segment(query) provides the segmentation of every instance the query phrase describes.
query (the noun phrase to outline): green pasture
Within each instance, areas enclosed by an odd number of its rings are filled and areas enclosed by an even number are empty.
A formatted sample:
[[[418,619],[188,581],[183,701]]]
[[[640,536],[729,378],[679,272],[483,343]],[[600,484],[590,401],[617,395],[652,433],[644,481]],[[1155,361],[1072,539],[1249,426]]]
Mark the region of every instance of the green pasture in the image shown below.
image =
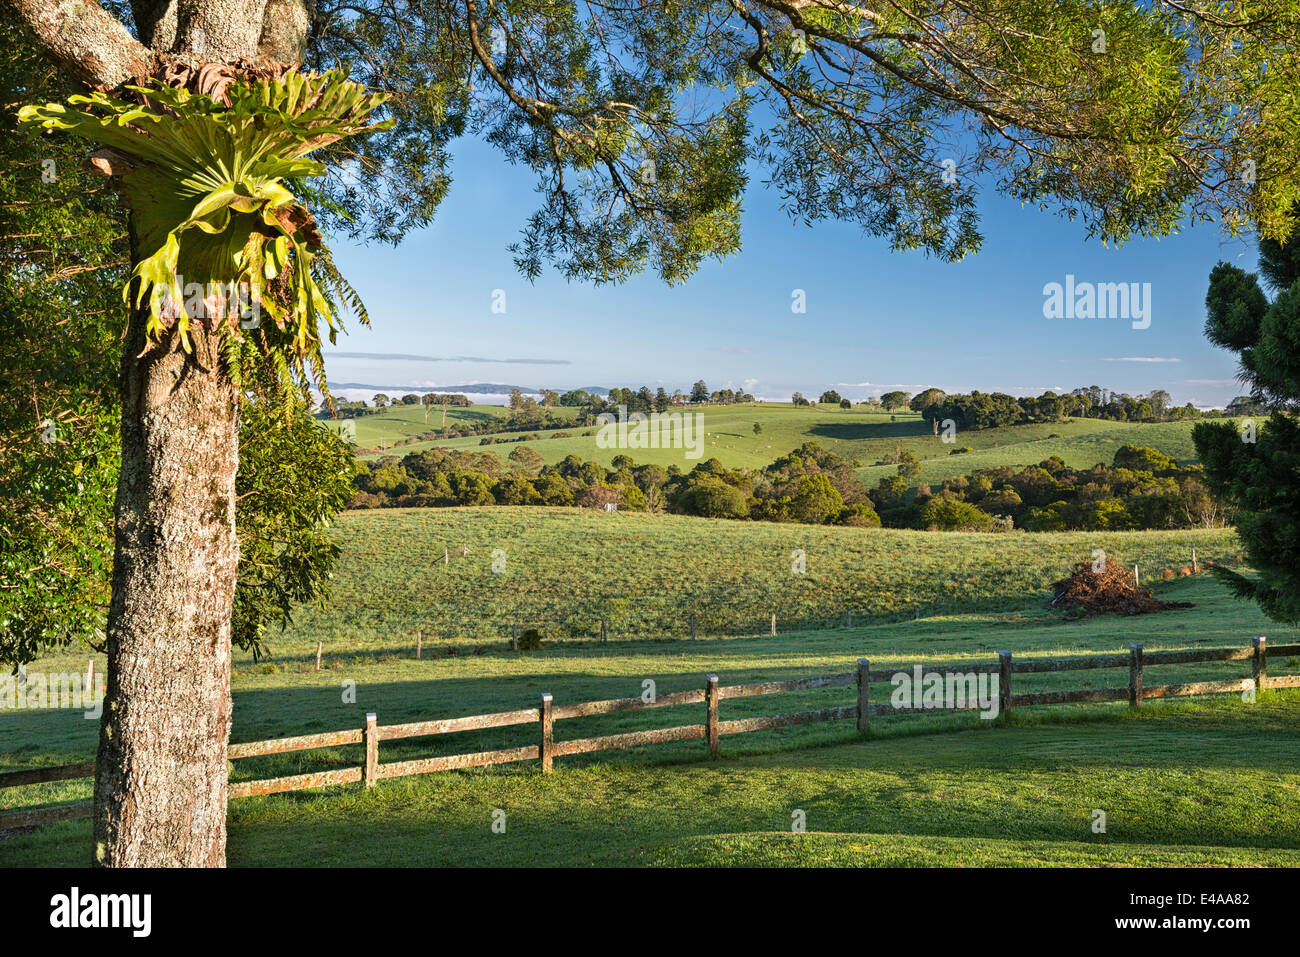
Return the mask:
[[[850,721],[723,737],[721,759],[709,761],[699,740],[559,760],[551,776],[539,776],[533,763],[385,781],[370,793],[354,787],[236,800],[230,812],[230,861],[238,865],[1020,865],[1300,865],[1300,772],[1292,759],[1300,739],[1300,691],[1268,692],[1251,704],[1235,696],[1148,702],[1139,714],[1120,704],[1021,709],[997,721],[953,713],[877,718],[864,739]],[[1137,640],[1148,649],[1242,646],[1260,632],[1276,643],[1295,641],[1204,574],[1159,584],[1160,597],[1192,602],[1193,607],[1141,617],[1068,621],[1034,603],[1006,597],[999,608],[748,637],[554,642],[533,653],[511,652],[501,644],[427,643],[421,661],[401,637],[331,644],[317,673],[309,634],[274,644],[270,662],[237,655],[234,678],[235,742],[360,726],[368,710],[389,723],[535,706],[544,691],[558,703],[639,695],[652,680],[658,694],[700,687],[709,672],[726,684],[850,671],[860,655],[882,669],[914,663],[986,662],[1001,648],[1025,656],[1115,653]],[[85,760],[93,756],[98,724],[67,710],[0,712],[0,769]],[[0,864],[82,864],[88,855],[89,823],[70,822],[0,836]],[[525,726],[383,744],[382,761],[532,743],[537,729]],[[701,721],[701,706],[691,705],[557,722],[556,740]],[[359,748],[338,748],[236,761],[234,779],[276,776],[358,763]],[[843,687],[722,702],[722,718],[851,704],[854,690]],[[1017,676],[1015,691],[1124,686],[1125,669]],[[1248,661],[1148,668],[1147,684],[1249,676]],[[63,782],[0,793],[0,808],[87,798],[90,782]],[[85,657],[67,653],[33,665],[49,670],[85,669]],[[1300,661],[1274,657],[1273,674],[1300,672]],[[1107,812],[1106,833],[1091,831],[1094,810]],[[497,810],[506,811],[506,834],[490,830]],[[794,812],[803,811],[807,834],[791,833]],[[891,685],[878,682],[872,700],[888,701]]]
[[[270,636],[274,653],[301,653],[323,640],[326,648],[378,650],[413,644],[418,630],[426,642],[494,644],[507,638],[511,627],[540,629],[549,638],[595,640],[601,617],[614,640],[687,638],[693,613],[699,635],[751,635],[769,631],[774,612],[781,630],[839,619],[848,611],[860,620],[923,617],[1045,601],[1051,584],[1099,549],[1125,565],[1139,564],[1145,579],[1182,572],[1195,548],[1199,560],[1232,561],[1241,553],[1233,530],[1100,533],[947,533],[735,521],[640,513],[607,514],[568,508],[501,507],[382,510],[346,513],[333,531],[343,553],[332,584],[334,599],[328,608],[302,607],[287,633]]]
[[[923,461],[919,480],[933,483],[986,466],[1035,464],[1057,454],[1072,468],[1085,468],[1099,462],[1110,463],[1116,450],[1127,443],[1155,447],[1185,464],[1197,460],[1190,433],[1195,422],[1127,423],[1096,419],[1072,419],[1062,423],[1016,426],[957,434],[951,443],[943,442],[915,412],[891,414],[825,406],[797,407],[776,402],[737,406],[706,406],[684,410],[702,415],[704,433],[699,458],[687,458],[685,449],[600,449],[596,435],[581,435],[595,427],[571,426],[568,437],[554,438],[554,432],[540,431],[540,438],[525,442],[551,464],[571,455],[608,466],[615,455],[626,454],[638,464],[676,465],[686,472],[705,459],[715,457],[730,467],[760,468],[806,442],[814,442],[862,465],[861,476],[871,486],[896,471],[895,466],[874,464],[901,451],[909,451]],[[479,436],[395,446],[391,443],[441,426],[441,408],[432,410],[426,427],[422,406],[399,406],[357,420],[357,443],[360,448],[386,447],[381,454],[403,455],[433,447],[495,451],[504,457],[515,447],[513,443],[483,447]],[[508,411],[500,406],[475,406],[468,409],[449,409],[447,422],[477,425],[504,421]],[[572,418],[574,409],[558,408],[555,413]],[[973,452],[952,455],[953,450],[967,447]]]

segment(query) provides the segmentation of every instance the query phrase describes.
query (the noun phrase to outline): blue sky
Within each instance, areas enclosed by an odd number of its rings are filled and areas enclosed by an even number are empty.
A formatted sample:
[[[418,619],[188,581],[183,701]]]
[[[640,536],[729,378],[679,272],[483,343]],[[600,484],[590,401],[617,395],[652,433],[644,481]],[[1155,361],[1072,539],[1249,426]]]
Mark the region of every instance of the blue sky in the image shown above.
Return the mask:
[[[746,196],[742,253],[706,265],[685,285],[668,288],[651,274],[612,288],[569,282],[550,271],[531,285],[515,270],[506,248],[536,205],[532,177],[483,144],[466,139],[457,148],[452,191],[433,224],[394,248],[334,242],[339,265],[361,294],[372,316],[372,329],[349,324],[349,333],[326,356],[330,381],[444,388],[474,382],[503,382],[539,388],[629,385],[688,389],[695,380],[749,391],[761,398],[787,400],[794,389],[814,396],[830,386],[854,400],[897,388],[915,392],[927,386],[1029,394],[1094,384],[1135,394],[1163,387],[1178,404],[1221,405],[1240,392],[1234,356],[1203,339],[1204,297],[1209,271],[1221,258],[1255,270],[1254,244],[1225,240],[1213,226],[1201,226],[1169,239],[1135,242],[1115,250],[1086,239],[1080,224],[1025,208],[986,189],[980,201],[985,248],[960,264],[946,264],[917,253],[892,253],[886,243],[838,222],[794,226],[756,176]],[[1151,283],[1151,326],[1137,330],[1125,319],[1047,319],[1043,313],[1045,283],[1064,283],[1068,273],[1081,282]],[[794,289],[806,291],[807,313],[790,310]],[[505,291],[505,314],[492,313],[493,291]],[[418,359],[357,358],[352,353],[423,356]]]

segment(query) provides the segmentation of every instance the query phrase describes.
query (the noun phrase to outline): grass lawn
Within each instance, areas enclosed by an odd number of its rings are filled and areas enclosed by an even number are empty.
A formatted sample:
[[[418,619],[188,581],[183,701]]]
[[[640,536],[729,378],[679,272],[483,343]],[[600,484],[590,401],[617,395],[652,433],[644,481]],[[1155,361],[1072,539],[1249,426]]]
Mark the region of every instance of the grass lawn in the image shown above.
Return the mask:
[[[357,787],[236,800],[230,810],[230,860],[233,865],[794,864],[805,865],[1300,864],[1299,691],[1267,693],[1252,705],[1231,696],[1148,703],[1140,714],[1112,704],[1021,709],[1006,724],[960,714],[876,718],[866,739],[848,721],[724,737],[719,761],[707,760],[699,740],[556,760],[556,773],[542,777],[531,763],[386,781],[368,793]],[[309,632],[276,644],[274,662],[235,661],[235,742],[359,726],[368,710],[387,723],[535,706],[543,691],[562,703],[639,694],[648,678],[660,693],[702,687],[704,673],[717,673],[723,684],[848,671],[860,655],[882,668],[914,662],[990,661],[998,648],[1024,655],[1114,653],[1139,640],[1147,649],[1242,646],[1257,632],[1277,643],[1295,641],[1205,575],[1159,585],[1161,597],[1194,602],[1193,608],[1134,618],[1066,621],[1034,604],[1004,600],[1001,608],[761,636],[675,641],[560,641],[530,655],[448,642],[427,644],[420,662],[402,641],[375,634],[329,647],[323,672],[311,671]],[[86,760],[94,753],[98,725],[75,711],[0,712],[0,769]],[[89,822],[70,822],[0,837],[0,864],[82,864],[88,855]],[[383,743],[381,762],[533,743],[534,726]],[[556,740],[700,721],[699,705],[557,722]],[[235,761],[236,781],[358,764],[358,747]],[[723,701],[722,719],[852,703],[852,687]],[[1125,670],[1017,675],[1015,691],[1124,686]],[[88,780],[0,791],[0,808],[88,798]],[[1147,684],[1249,675],[1248,661],[1148,668]],[[62,654],[29,669],[84,669],[85,658]],[[1271,674],[1300,672],[1300,661],[1273,658]],[[790,834],[791,814],[803,810],[808,834]],[[1106,811],[1107,833],[1091,833],[1093,810]],[[495,809],[506,811],[506,834],[490,830]],[[888,701],[890,685],[876,684],[873,699]],[[344,703],[345,682],[355,682],[356,700]]]
[[[929,734],[871,736],[862,740],[849,730],[817,745],[707,758],[656,759],[649,753],[566,767],[544,777],[530,768],[486,769],[382,782],[369,794],[353,788],[238,800],[231,806],[229,856],[232,866],[312,865],[316,866],[849,865],[981,866],[1110,865],[1300,865],[1300,774],[1292,760],[1300,740],[1295,714],[1300,695],[1268,694],[1252,706],[1234,699],[1199,705],[1161,704],[1140,715],[1118,712],[1089,721],[1015,724]],[[69,822],[0,840],[0,862],[12,865],[78,865],[88,858],[89,822]],[[794,812],[803,811],[807,834],[790,834]],[[1106,833],[1092,833],[1095,810],[1106,812]],[[497,811],[505,811],[505,834],[492,832]]]

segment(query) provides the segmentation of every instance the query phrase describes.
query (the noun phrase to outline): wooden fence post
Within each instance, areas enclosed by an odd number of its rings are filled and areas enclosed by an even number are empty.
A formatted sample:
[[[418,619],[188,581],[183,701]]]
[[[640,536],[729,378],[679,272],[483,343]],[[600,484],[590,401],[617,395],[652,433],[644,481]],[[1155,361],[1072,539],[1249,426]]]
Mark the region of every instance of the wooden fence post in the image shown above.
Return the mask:
[[[1191,556],[1192,560],[1192,566],[1194,574],[1199,572],[1199,568],[1196,551],[1195,547],[1193,547]]]
[[[378,750],[377,717],[375,713],[367,713],[363,736],[365,746],[364,783],[365,789],[373,788],[377,782]]]
[[[552,771],[554,744],[553,739],[552,694],[545,693],[541,695],[540,716],[540,751],[541,773],[547,774]]]
[[[319,639],[318,642],[315,663],[315,671],[319,671],[321,668],[321,659],[323,642]]]
[[[1252,640],[1253,651],[1252,658],[1252,669],[1257,699],[1260,692],[1264,690],[1267,683],[1266,664],[1266,636],[1255,636]]]
[[[518,643],[517,624],[511,624],[511,646],[512,650],[518,650]]]
[[[999,713],[1005,715],[1009,713],[1012,707],[1011,677],[1012,671],[1012,653],[1008,651],[999,651]]]
[[[777,633],[776,614],[773,612],[771,616],[771,635],[775,636]]]
[[[600,628],[601,642],[606,642],[607,638],[606,631],[606,626],[605,619],[602,617],[600,620]]]
[[[870,708],[869,699],[869,671],[870,667],[868,658],[859,658],[857,664],[857,681],[858,697],[857,730],[861,733],[867,733],[869,729]]]
[[[852,627],[852,615],[851,610],[846,610],[846,627]]]
[[[690,616],[690,635],[692,641],[696,640],[696,617],[693,612]]]
[[[1139,643],[1130,643],[1129,705],[1134,708],[1141,708],[1143,697],[1143,646]]]
[[[719,719],[718,676],[710,674],[706,676],[705,700],[706,706],[706,734],[710,755],[716,757],[719,750]]]
[[[1136,563],[1134,567],[1135,584],[1135,588],[1140,587],[1139,567]]]
[[[416,656],[417,660],[420,660],[422,656],[422,632],[417,630],[416,639],[417,637],[416,648]]]

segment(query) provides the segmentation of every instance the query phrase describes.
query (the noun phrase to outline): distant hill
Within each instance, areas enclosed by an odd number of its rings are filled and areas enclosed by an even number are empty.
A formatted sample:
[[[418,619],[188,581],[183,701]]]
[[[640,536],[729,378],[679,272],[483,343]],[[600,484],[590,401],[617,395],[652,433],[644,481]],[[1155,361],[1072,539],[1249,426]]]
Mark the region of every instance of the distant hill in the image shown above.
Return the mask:
[[[416,392],[427,392],[473,394],[507,394],[517,388],[526,393],[538,393],[536,388],[506,384],[480,383],[432,387],[425,385],[385,385],[351,382],[329,382],[329,389],[334,390],[359,389],[371,389],[382,392],[402,394]]]
[[[944,443],[916,413],[878,413],[856,408],[848,411],[820,406],[797,408],[785,403],[700,407],[705,434],[699,458],[687,458],[681,448],[635,449],[601,448],[594,428],[545,432],[519,443],[533,448],[548,463],[557,463],[570,454],[610,467],[614,455],[627,454],[638,464],[676,465],[687,472],[701,461],[715,457],[729,468],[760,468],[809,440],[860,464],[860,477],[873,489],[881,478],[897,474],[897,465],[885,463],[902,451],[911,451],[921,462],[921,474],[911,481],[935,484],[982,467],[1034,465],[1056,454],[1074,469],[1112,462],[1116,450],[1126,444],[1154,447],[1186,465],[1197,461],[1191,434],[1195,420],[1154,423],[1124,423],[1101,419],[1074,419],[1061,423],[1038,423],[959,433],[954,443]],[[482,434],[392,447],[395,442],[414,437],[442,424],[441,413],[428,421],[420,407],[399,407],[357,419],[357,445],[366,449],[384,445],[384,454],[406,454],[434,447],[480,451]],[[500,404],[476,404],[471,408],[450,411],[448,425],[467,424],[479,429],[507,416]],[[561,407],[554,413],[570,417],[578,410]]]

